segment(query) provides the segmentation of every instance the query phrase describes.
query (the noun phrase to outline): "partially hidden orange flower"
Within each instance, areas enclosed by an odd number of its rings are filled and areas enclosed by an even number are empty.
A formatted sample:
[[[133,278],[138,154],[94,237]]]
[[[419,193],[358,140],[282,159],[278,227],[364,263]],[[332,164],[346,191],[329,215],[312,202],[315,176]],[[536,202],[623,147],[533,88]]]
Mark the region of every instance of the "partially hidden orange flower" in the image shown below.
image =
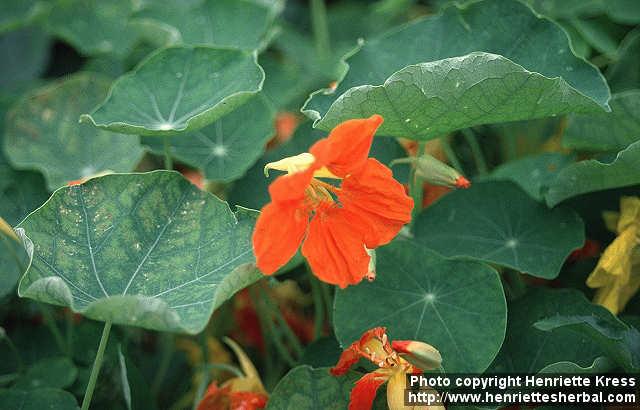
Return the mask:
[[[390,169],[375,159],[368,156],[375,132],[383,120],[381,116],[375,115],[367,119],[348,120],[335,127],[327,137],[318,141],[310,148],[309,152],[268,164],[265,168],[286,171],[287,175],[280,176],[269,187],[271,202],[263,208],[253,235],[253,244],[258,267],[264,274],[273,274],[291,258],[302,244],[302,251],[315,275],[321,280],[342,287],[358,283],[370,272],[371,250],[391,241],[405,224],[410,221],[413,202],[406,194],[402,185],[394,179]],[[339,182],[340,186],[325,180]]]
[[[225,381],[220,387],[215,381],[210,384],[204,396],[198,405],[197,410],[254,410],[263,409],[266,405],[268,401],[268,396],[257,371],[251,361],[240,347],[231,339],[225,338],[225,342],[229,345],[236,355],[244,375],[243,377],[235,377]]]
[[[330,371],[334,376],[343,375],[362,358],[366,359],[378,366],[376,370],[366,374],[357,381],[350,395],[349,410],[370,410],[375,399],[378,388],[387,381],[387,403],[390,410],[396,410],[412,408],[404,406],[404,395],[406,387],[406,374],[417,374],[425,370],[431,370],[439,368],[441,364],[441,357],[439,352],[429,344],[417,341],[389,341],[384,327],[376,327],[365,332],[360,339],[344,350],[338,362]],[[428,406],[429,409],[445,409],[441,406]]]

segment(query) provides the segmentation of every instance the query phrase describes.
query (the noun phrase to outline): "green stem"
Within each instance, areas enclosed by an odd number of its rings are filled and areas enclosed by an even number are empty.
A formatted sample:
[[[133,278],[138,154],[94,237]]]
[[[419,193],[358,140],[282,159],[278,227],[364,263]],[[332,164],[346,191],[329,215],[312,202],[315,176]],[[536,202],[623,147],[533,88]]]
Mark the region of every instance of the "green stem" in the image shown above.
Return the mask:
[[[58,347],[63,354],[69,355],[68,346],[60,331],[52,314],[51,309],[49,306],[42,304],[38,304],[44,320],[47,327],[50,331],[54,338]]]
[[[449,140],[447,136],[441,138],[441,145],[444,152],[449,161],[454,168],[459,172],[464,175],[464,173],[460,162],[457,156],[453,150],[450,144]]]
[[[327,19],[326,7],[324,1],[325,0],[311,0],[311,17],[316,49],[319,55],[324,58],[328,57],[330,54],[330,40]]]
[[[269,352],[268,346],[271,341],[269,329],[267,322],[269,320],[262,309],[256,289],[253,287],[249,287],[249,293],[252,301],[253,301],[256,312],[257,313],[265,347],[266,354],[265,355],[265,370],[266,376],[270,377],[273,375],[274,365],[272,357],[268,352]]]
[[[319,339],[322,335],[324,320],[325,307],[323,301],[322,296],[322,292],[319,281],[309,272],[309,279],[311,287],[312,294],[314,306],[314,312],[315,316],[314,321],[314,338],[315,340]]]
[[[271,298],[266,289],[262,289],[262,293],[264,297],[263,300],[266,305],[273,315],[279,325],[284,335],[288,340],[291,346],[298,357],[302,356],[304,349],[298,338],[288,324],[284,318],[281,311],[274,301]]]
[[[222,363],[210,363],[201,366],[202,370],[208,371],[209,370],[216,369],[221,370],[225,370],[231,373],[240,378],[245,377],[241,370],[234,366]]]
[[[411,223],[413,223],[422,209],[422,205],[424,194],[424,188],[423,190],[424,183],[423,179],[419,177],[416,171],[418,166],[414,166],[411,171],[410,185],[409,187],[411,196],[413,200],[414,204],[412,215],[412,219]],[[426,142],[418,142],[418,149],[416,155],[417,158],[420,158],[425,152]]]
[[[272,342],[275,348],[279,354],[289,366],[294,367],[296,363],[296,361],[291,355],[289,351],[282,341],[275,327],[271,316],[269,310],[270,310],[265,301],[264,292],[258,292],[252,293],[252,289],[250,289],[257,313],[262,326],[265,343],[268,341]]]
[[[488,169],[486,161],[480,145],[474,132],[470,129],[463,129],[462,133],[467,143],[470,147],[479,175],[487,175]]]
[[[151,391],[152,397],[157,397],[162,386],[162,383],[171,363],[171,360],[173,356],[173,335],[169,333],[163,333],[160,335],[161,339],[161,356],[159,365],[151,385]]]
[[[98,349],[91,372],[90,377],[83,400],[81,410],[88,410],[90,405],[100,371],[103,363],[104,355],[109,337],[110,331],[113,323],[110,320],[105,322]]]
[[[173,168],[173,163],[171,155],[171,152],[170,137],[163,137],[164,153],[164,165],[165,169],[170,170],[174,169]]]

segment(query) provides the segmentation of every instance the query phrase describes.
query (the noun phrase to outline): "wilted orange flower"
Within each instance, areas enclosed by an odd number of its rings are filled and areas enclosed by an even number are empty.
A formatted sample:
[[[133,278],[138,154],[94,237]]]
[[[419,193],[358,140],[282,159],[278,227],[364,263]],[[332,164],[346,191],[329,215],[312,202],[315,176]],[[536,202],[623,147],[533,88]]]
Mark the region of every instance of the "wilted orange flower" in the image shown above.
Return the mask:
[[[253,235],[253,244],[258,266],[264,274],[272,274],[292,257],[303,242],[302,253],[307,259],[315,275],[323,281],[343,287],[360,282],[369,272],[370,250],[389,242],[410,219],[413,202],[405,193],[403,186],[393,178],[391,170],[373,158],[368,157],[374,134],[383,120],[378,114],[366,119],[347,120],[334,128],[328,137],[315,143],[308,152],[267,165],[264,170],[273,169],[287,171],[287,175],[278,177],[268,188],[272,202],[263,207]],[[341,182],[339,187],[319,178]]]
[[[235,353],[237,357],[244,375],[243,377],[235,377],[226,381],[220,387],[215,381],[210,384],[201,401],[198,405],[197,410],[257,410],[265,407],[268,400],[268,396],[257,371],[248,357],[240,347],[233,340],[226,338],[225,341]]]
[[[390,410],[408,409],[404,404],[404,394],[406,387],[406,375],[420,373],[424,370],[430,370],[439,368],[441,363],[440,353],[431,345],[417,341],[395,341],[390,344],[384,327],[376,327],[365,332],[360,339],[344,350],[337,364],[329,371],[336,376],[343,375],[362,358],[369,360],[379,367],[376,370],[366,374],[357,381],[350,394],[349,410],[370,410],[376,395],[377,389],[387,381],[387,402]],[[443,406],[429,406],[430,409],[443,409]]]

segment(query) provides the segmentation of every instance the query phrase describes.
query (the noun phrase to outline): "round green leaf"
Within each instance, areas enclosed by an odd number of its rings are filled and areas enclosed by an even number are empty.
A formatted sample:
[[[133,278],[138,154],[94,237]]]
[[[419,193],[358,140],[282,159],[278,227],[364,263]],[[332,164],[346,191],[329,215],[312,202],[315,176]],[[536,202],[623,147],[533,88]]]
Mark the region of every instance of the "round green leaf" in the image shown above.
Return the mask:
[[[202,44],[225,47],[232,47],[250,50],[257,49],[263,46],[274,19],[282,9],[283,1],[264,2],[257,0],[200,0],[187,2],[183,0],[172,0],[159,2],[149,2],[139,11],[134,15],[134,21],[141,20],[159,23],[156,27],[169,32],[170,37],[187,44]]]
[[[214,309],[240,289],[262,276],[252,265],[253,257],[250,238],[255,218],[249,211],[231,212],[227,204],[208,193],[199,190],[174,171],[156,171],[151,173],[111,175],[92,179],[81,185],[59,189],[45,204],[26,218],[19,226],[18,231],[31,257],[31,264],[20,282],[18,295],[68,307],[93,319],[166,331],[197,333],[203,329]]]
[[[79,410],[75,397],[70,393],[62,390],[51,388],[41,388],[43,389],[31,390],[14,389],[6,390],[0,390],[0,403],[2,403],[3,409],[10,410],[40,410],[44,409],[51,410]]]
[[[81,119],[101,128],[125,133],[145,135],[168,135],[183,131],[195,131],[213,122],[241,105],[261,90],[265,73],[257,63],[257,53],[233,49],[183,46],[163,49],[149,56],[132,72],[119,78],[113,85],[107,99],[90,114],[83,115]]]
[[[602,349],[588,337],[567,329],[550,332],[545,332],[537,329],[533,326],[539,320],[556,315],[588,314],[600,315],[608,313],[602,308],[592,304],[578,291],[570,289],[555,290],[540,288],[533,289],[523,297],[509,304],[509,314],[506,339],[500,352],[489,372],[536,373],[546,368],[548,372],[553,369],[552,365],[562,362],[571,362],[583,368],[591,367],[597,358],[604,356]]]
[[[613,95],[610,102],[612,112],[607,112],[569,116],[567,127],[563,135],[563,145],[571,148],[595,151],[622,150],[632,143],[640,139],[640,89]]]
[[[343,376],[338,377],[330,375],[329,368],[322,368],[314,369],[309,366],[303,365],[294,368],[281,379],[271,394],[265,410],[292,410],[296,409],[315,410],[342,410],[348,408],[350,392],[356,380],[363,375],[354,372],[350,372]]]
[[[44,174],[48,187],[52,190],[75,180],[93,175],[102,171],[127,172],[133,170],[142,156],[143,151],[137,138],[99,130],[85,124],[78,124],[79,115],[94,106],[106,95],[109,84],[107,79],[93,74],[82,73],[37,90],[22,100],[8,113],[4,146],[9,161],[20,169],[37,169]]]
[[[557,110],[608,109],[609,90],[604,79],[597,69],[573,55],[565,32],[551,21],[538,17],[526,6],[517,1],[505,0],[488,0],[469,4],[465,8],[447,7],[441,15],[428,17],[380,35],[368,41],[356,52],[348,55],[348,71],[334,92],[321,91],[314,93],[303,109],[321,127],[329,127],[336,122],[334,116],[341,113],[331,107],[339,97],[353,87],[384,85],[373,88],[378,92],[367,100],[367,109],[386,109],[396,105],[400,110],[400,115],[386,114],[392,121],[386,121],[381,130],[381,134],[419,138],[432,138],[437,128],[450,130],[462,123],[483,123],[482,118],[492,121],[507,121],[508,116],[498,114],[511,112],[510,117],[523,119],[551,115]],[[465,59],[445,60],[480,51],[502,56],[485,66],[481,65],[471,70],[468,65],[459,64]],[[397,103],[403,99],[393,91],[410,92],[414,100],[420,95],[427,78],[438,79],[438,83],[429,86],[425,91],[427,105],[422,102],[423,97],[415,102],[415,108]],[[503,80],[488,81],[472,88],[472,80],[497,74],[499,78],[508,74],[507,66],[514,72]],[[407,68],[404,75],[394,74],[405,67],[424,63],[434,73],[423,75],[419,67]],[[531,88],[534,83],[547,85],[539,89]],[[353,90],[352,94],[362,97],[364,93]],[[557,94],[567,92],[565,101]],[[520,98],[510,98],[510,94],[521,94]],[[503,84],[504,89],[496,88],[495,83]],[[468,87],[470,94],[467,99],[464,93]],[[471,96],[484,97],[477,102]],[[427,123],[427,119],[435,120],[436,124]],[[360,112],[358,116],[366,116],[367,112]],[[422,81],[414,76],[425,77]],[[535,105],[540,98],[540,106]],[[447,120],[442,123],[440,117]]]
[[[488,367],[498,352],[504,338],[506,323],[506,304],[500,279],[496,271],[486,265],[469,260],[446,259],[412,242],[406,241],[397,241],[377,251],[377,279],[372,283],[364,283],[336,292],[334,310],[334,325],[336,336],[343,346],[347,346],[358,338],[366,331],[377,326],[386,326],[390,339],[423,341],[432,345],[442,353],[444,369],[448,372],[461,372],[480,373]]]
[[[609,189],[630,186],[640,184],[640,141],[637,141],[618,153],[612,162],[606,163],[593,159],[578,162],[564,168],[550,186],[546,196],[546,201],[552,207],[565,200],[582,194]]]
[[[380,114],[386,119],[379,131],[381,135],[419,139],[432,139],[452,131],[477,125],[539,118],[574,112],[587,112],[602,111],[598,103],[580,93],[561,78],[550,78],[528,70],[503,57],[494,54],[474,52],[465,56],[444,59],[406,67],[393,74],[380,85],[365,85],[349,89],[336,100],[316,126],[323,129],[330,129],[347,119]]]
[[[268,140],[274,133],[273,121],[275,113],[263,97],[258,96],[229,114],[202,129],[190,134],[170,137],[171,156],[182,162],[203,170],[207,179],[217,181],[229,181],[239,178],[261,155]],[[154,137],[143,137],[143,143],[149,146],[155,153],[162,155],[164,151],[164,143],[161,139]]]
[[[507,180],[517,184],[530,196],[537,200],[544,200],[544,194],[553,180],[561,169],[570,164],[574,159],[570,156],[558,153],[545,153],[534,155],[508,162],[495,168],[488,177],[482,180]]]
[[[508,182],[486,182],[473,184],[472,188],[452,192],[433,205],[424,210],[417,218],[414,229],[416,240],[445,256],[466,256],[512,268],[521,272],[542,278],[551,279],[557,276],[567,256],[584,243],[584,229],[582,221],[576,213],[567,208],[549,209],[544,205],[532,199],[516,185]]]
[[[55,357],[42,360],[32,365],[16,382],[14,387],[22,389],[35,389],[44,387],[59,388],[64,388],[68,387],[75,381],[78,371],[71,360],[66,357]]]
[[[66,41],[79,50],[82,54],[89,55],[112,53],[123,56],[130,52],[139,37],[137,29],[129,24],[129,18],[133,10],[133,2],[129,0],[56,0],[44,23],[47,30]]]

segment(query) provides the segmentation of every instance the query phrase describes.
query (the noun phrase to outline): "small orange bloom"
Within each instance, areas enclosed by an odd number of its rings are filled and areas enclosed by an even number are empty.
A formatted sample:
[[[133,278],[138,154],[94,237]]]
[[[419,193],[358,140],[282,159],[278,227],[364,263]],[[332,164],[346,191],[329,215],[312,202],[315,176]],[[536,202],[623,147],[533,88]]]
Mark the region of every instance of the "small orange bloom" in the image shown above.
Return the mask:
[[[253,244],[258,266],[264,274],[272,274],[292,258],[302,243],[302,253],[307,259],[315,275],[323,281],[343,287],[360,282],[368,274],[370,258],[369,250],[390,242],[404,225],[410,221],[413,202],[406,194],[402,185],[394,179],[390,169],[373,158],[368,157],[375,132],[383,120],[381,116],[375,115],[367,119],[348,120],[335,127],[328,137],[317,142],[311,147],[309,152],[269,164],[264,168],[288,171],[287,175],[280,176],[269,187],[271,202],[263,208],[253,235]],[[340,186],[326,182],[320,178],[341,181]]]
[[[266,405],[268,401],[268,395],[264,387],[257,371],[252,363],[243,350],[232,339],[225,339],[225,342],[229,345],[236,355],[240,363],[244,376],[242,377],[235,377],[226,381],[220,386],[215,381],[210,384],[202,399],[198,405],[197,410],[254,410],[263,409]]]
[[[344,350],[337,364],[329,371],[335,376],[343,375],[362,358],[366,359],[374,363],[379,368],[366,374],[357,381],[350,394],[349,410],[367,410],[371,409],[378,388],[387,381],[387,402],[390,410],[408,409],[404,404],[404,394],[406,387],[406,375],[421,373],[422,369],[429,370],[438,368],[441,363],[440,353],[430,345],[416,341],[395,341],[390,344],[384,327],[376,327],[365,332],[360,339]],[[441,406],[428,406],[429,409],[445,409]]]

